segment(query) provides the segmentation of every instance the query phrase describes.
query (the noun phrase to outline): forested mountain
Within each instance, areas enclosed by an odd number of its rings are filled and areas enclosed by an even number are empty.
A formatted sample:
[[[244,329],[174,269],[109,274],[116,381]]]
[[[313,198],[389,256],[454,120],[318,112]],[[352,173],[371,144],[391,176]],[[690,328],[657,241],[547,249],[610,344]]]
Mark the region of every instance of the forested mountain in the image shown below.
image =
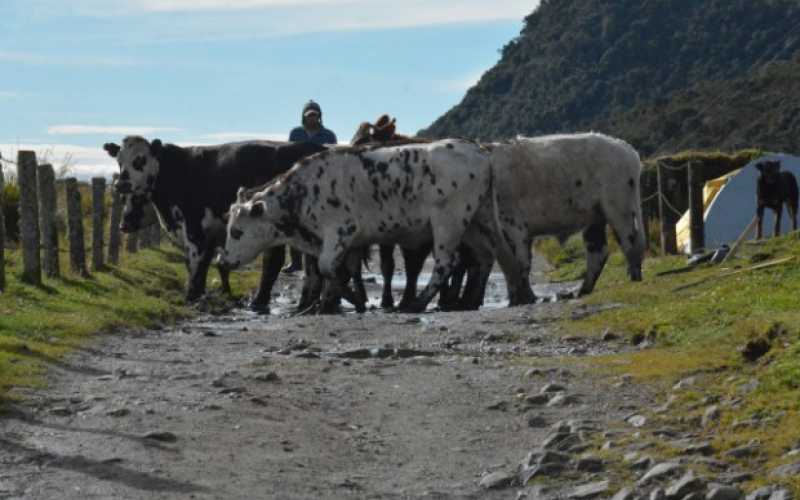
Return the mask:
[[[526,20],[521,34],[502,48],[502,59],[466,94],[465,99],[420,134],[431,137],[462,136],[486,140],[508,139],[518,134],[528,135],[593,130],[604,132],[630,140],[645,156],[693,147],[730,149],[749,146],[800,153],[800,0],[545,0]]]

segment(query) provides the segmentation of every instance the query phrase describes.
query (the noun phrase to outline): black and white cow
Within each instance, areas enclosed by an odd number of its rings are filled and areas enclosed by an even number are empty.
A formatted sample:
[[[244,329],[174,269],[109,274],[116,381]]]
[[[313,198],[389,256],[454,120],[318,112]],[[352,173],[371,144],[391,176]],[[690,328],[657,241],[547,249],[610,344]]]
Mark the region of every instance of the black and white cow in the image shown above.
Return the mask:
[[[286,143],[266,141],[241,142],[212,146],[198,146],[182,147],[172,144],[164,144],[158,139],[151,142],[139,136],[124,137],[121,146],[113,143],[104,144],[104,149],[119,162],[120,176],[115,188],[124,196],[125,202],[121,226],[122,232],[134,232],[148,224],[145,207],[151,202],[163,226],[168,231],[177,234],[184,248],[189,276],[186,299],[195,300],[205,293],[207,273],[217,248],[224,245],[226,233],[225,214],[236,198],[237,191],[241,186],[250,187],[262,185],[288,170],[299,159],[327,148],[309,143]],[[283,248],[276,248],[264,259],[264,269],[259,290],[253,301],[255,308],[267,308],[270,298],[271,290],[284,259]],[[228,270],[219,269],[223,291],[229,291]]]
[[[416,249],[432,244],[435,264],[430,282],[418,297],[409,304],[408,311],[422,311],[445,283],[457,263],[457,249],[462,240],[472,248],[487,275],[493,261],[491,245],[494,240],[483,235],[492,229],[475,224],[478,219],[491,222],[491,171],[488,152],[478,144],[461,140],[445,140],[431,143],[372,148],[350,148],[320,153],[303,160],[285,175],[262,191],[248,197],[243,190],[230,211],[226,246],[220,257],[221,265],[236,267],[252,260],[265,249],[287,243],[319,257],[320,272],[327,278],[334,278],[336,270],[352,249],[371,244],[399,244],[405,248]],[[335,280],[327,280],[332,287],[339,283]],[[324,294],[326,299],[336,294]]]
[[[588,294],[592,291],[608,257],[606,226],[610,226],[619,243],[628,263],[628,272],[632,280],[642,280],[641,267],[645,249],[640,196],[640,158],[635,149],[623,141],[598,133],[585,133],[527,138],[522,137],[510,142],[489,145],[493,172],[493,185],[496,226],[504,242],[496,248],[498,261],[507,277],[516,277],[508,283],[510,305],[532,303],[535,299],[529,280],[533,237],[547,235],[563,236],[582,230],[587,253],[587,271],[578,295]]]

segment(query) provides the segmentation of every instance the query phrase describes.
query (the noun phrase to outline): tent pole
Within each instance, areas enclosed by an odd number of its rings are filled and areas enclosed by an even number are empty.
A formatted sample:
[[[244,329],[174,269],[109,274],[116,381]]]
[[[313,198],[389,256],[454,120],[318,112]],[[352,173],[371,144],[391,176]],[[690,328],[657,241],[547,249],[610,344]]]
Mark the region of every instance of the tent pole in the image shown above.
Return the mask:
[[[672,255],[677,254],[677,240],[675,226],[675,219],[671,212],[666,206],[664,189],[663,168],[660,162],[657,165],[657,187],[659,195],[659,215],[661,222],[661,249],[663,255]]]
[[[704,217],[703,192],[703,180],[699,171],[690,161],[687,167],[687,178],[690,218],[690,253],[693,254],[699,253],[704,250],[705,246]]]

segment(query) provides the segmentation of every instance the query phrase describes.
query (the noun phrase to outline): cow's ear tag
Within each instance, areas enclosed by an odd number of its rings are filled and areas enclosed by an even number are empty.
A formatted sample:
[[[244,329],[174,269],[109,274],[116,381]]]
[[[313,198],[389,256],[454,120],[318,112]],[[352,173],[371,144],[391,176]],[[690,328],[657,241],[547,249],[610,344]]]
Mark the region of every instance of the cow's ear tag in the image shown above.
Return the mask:
[[[244,187],[240,187],[237,192],[237,200],[239,204],[245,203],[245,189]]]
[[[250,212],[250,216],[253,217],[260,217],[264,215],[266,207],[264,203],[262,202],[258,202],[254,203]]]

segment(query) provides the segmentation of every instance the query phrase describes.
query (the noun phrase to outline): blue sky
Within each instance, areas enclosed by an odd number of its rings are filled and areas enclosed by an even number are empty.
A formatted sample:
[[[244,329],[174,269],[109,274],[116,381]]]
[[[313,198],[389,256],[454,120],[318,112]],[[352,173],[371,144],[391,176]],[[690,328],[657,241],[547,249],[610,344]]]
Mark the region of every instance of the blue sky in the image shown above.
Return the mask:
[[[412,133],[424,127],[461,100],[467,89],[498,60],[500,47],[519,34],[523,18],[535,9],[539,0],[405,0],[393,3],[374,0],[0,0],[0,150],[5,158],[14,158],[17,149],[35,149],[41,158],[57,164],[67,160],[77,176],[108,175],[117,167],[99,147],[132,132],[181,144],[208,144],[252,138],[284,138],[299,121],[300,107],[311,97],[322,104],[325,124],[338,134],[340,142],[349,140],[359,123],[387,112],[397,117],[400,132]]]

